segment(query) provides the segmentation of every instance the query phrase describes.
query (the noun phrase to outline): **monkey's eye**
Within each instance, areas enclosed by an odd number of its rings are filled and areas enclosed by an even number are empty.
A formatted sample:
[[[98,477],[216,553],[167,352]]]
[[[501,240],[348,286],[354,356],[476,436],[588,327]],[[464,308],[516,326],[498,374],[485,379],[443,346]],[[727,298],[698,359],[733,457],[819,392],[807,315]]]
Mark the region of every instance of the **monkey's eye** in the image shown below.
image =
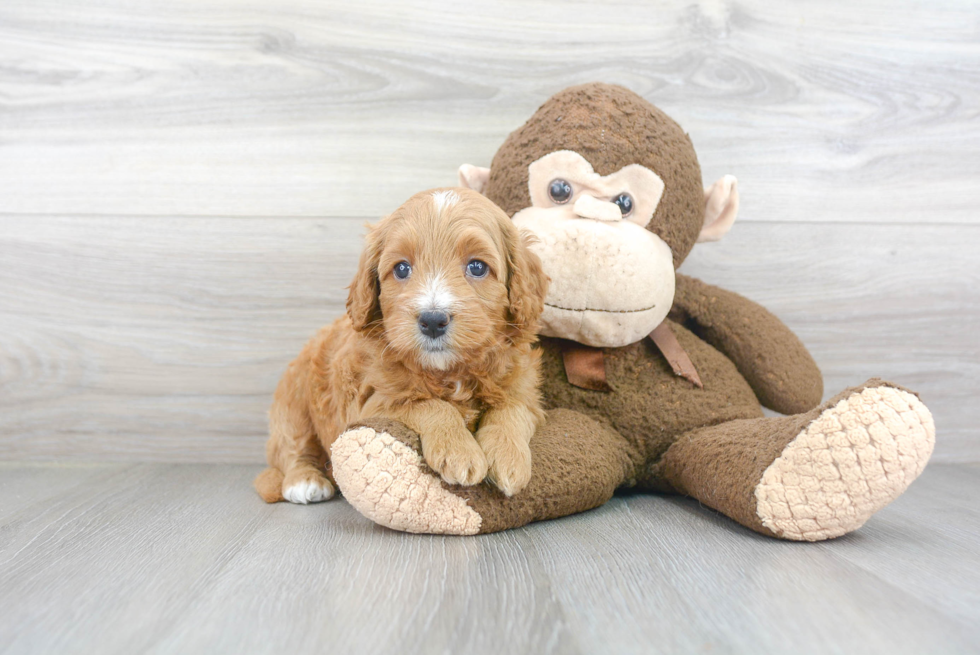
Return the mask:
[[[393,273],[396,279],[402,280],[407,279],[410,275],[412,271],[411,265],[406,261],[401,261],[394,266]]]
[[[619,207],[624,217],[629,215],[633,210],[633,200],[629,194],[624,193],[616,197],[613,202]]]
[[[467,272],[471,277],[478,278],[482,278],[486,276],[489,270],[488,264],[480,260],[474,259],[469,262],[467,266]]]
[[[563,204],[569,201],[572,194],[572,187],[568,182],[562,179],[555,179],[550,183],[548,191],[550,199],[557,204]]]

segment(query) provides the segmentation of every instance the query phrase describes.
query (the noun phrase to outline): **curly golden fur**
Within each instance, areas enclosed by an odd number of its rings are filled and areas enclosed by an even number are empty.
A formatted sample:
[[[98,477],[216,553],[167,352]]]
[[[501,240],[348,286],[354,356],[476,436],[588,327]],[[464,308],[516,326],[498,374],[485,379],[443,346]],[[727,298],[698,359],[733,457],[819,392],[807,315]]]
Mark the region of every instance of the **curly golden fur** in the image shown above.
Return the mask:
[[[270,435],[267,445],[268,468],[254,482],[267,503],[285,499],[301,503],[325,500],[333,494],[328,455],[332,443],[349,423],[370,417],[397,419],[420,434],[425,461],[449,483],[473,485],[488,477],[507,495],[519,492],[531,476],[529,440],[544,418],[538,390],[539,354],[534,344],[548,281],[537,257],[503,211],[479,193],[464,189],[439,189],[419,193],[370,229],[348,299],[347,314],[319,331],[289,366],[276,391],[270,414]],[[446,318],[443,335],[424,334],[421,314],[435,310]]]

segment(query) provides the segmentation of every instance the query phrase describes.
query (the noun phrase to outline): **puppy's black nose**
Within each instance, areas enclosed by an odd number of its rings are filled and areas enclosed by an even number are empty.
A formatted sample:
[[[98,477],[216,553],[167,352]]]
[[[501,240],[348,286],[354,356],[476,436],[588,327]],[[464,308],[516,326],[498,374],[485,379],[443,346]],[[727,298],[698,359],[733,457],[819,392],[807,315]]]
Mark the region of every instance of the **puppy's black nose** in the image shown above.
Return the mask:
[[[451,319],[445,312],[437,311],[427,311],[420,314],[418,321],[419,328],[423,334],[431,338],[437,338],[444,334]]]

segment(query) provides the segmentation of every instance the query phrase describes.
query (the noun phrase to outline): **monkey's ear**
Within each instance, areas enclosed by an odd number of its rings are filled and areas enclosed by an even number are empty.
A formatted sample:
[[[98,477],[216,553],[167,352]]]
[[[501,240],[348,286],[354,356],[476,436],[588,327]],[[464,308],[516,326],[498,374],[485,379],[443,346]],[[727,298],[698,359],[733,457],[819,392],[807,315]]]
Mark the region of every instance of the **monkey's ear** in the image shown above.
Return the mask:
[[[697,241],[698,243],[716,241],[720,240],[731,228],[736,219],[739,203],[739,197],[736,178],[731,175],[726,175],[715,182],[712,186],[705,190],[705,214],[703,226]]]
[[[490,175],[490,168],[479,167],[468,164],[464,164],[459,167],[458,174],[459,186],[477,191],[482,194]]]
[[[349,288],[349,294],[346,305],[348,315],[355,331],[360,332],[379,322],[382,317],[380,303],[380,285],[377,271],[382,249],[381,229],[368,225],[368,232],[366,238],[366,246],[360,257],[358,268],[354,278]]]

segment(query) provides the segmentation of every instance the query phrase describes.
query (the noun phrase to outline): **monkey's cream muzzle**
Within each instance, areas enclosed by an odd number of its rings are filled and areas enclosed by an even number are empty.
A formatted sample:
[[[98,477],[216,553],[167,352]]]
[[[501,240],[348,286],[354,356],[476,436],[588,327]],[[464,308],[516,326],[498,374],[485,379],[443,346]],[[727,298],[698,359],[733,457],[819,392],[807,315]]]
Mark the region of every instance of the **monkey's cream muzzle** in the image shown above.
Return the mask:
[[[541,258],[545,271],[551,279],[541,320],[540,333],[546,336],[565,338],[596,347],[619,347],[641,340],[664,320],[672,304],[675,282],[672,255],[668,246],[654,234],[629,220],[601,221],[570,216],[570,211],[530,207],[513,216],[516,225],[533,233],[538,241],[529,247]]]
[[[641,340],[662,322],[672,305],[675,281],[672,254],[667,244],[646,228],[654,213],[664,189],[663,181],[650,169],[634,164],[606,176],[599,176],[580,154],[569,151],[555,151],[529,165],[529,188],[532,206],[515,214],[513,223],[538,237],[531,248],[540,258],[551,281],[542,316],[540,333],[546,336],[565,338],[596,347],[619,347]],[[573,192],[566,202],[557,203],[549,196],[548,187],[556,178],[567,182]],[[625,192],[634,202],[631,212],[625,216],[613,200]]]
[[[673,301],[675,279],[672,253],[665,242],[647,229],[666,187],[656,172],[640,164],[629,164],[607,175],[599,175],[582,155],[570,150],[556,150],[528,165],[528,181],[531,206],[513,215],[514,224],[533,233],[539,241],[530,247],[540,258],[551,281],[541,322],[541,335],[565,338],[598,347],[618,347],[642,340],[664,320]],[[730,229],[737,215],[739,200],[736,178],[725,175],[705,191],[705,215],[698,242],[717,241]],[[482,190],[489,179],[490,170],[463,164],[459,169],[460,185]],[[626,203],[616,204],[624,194],[630,197],[633,207],[623,215]],[[552,197],[555,189],[561,191],[560,197]]]

